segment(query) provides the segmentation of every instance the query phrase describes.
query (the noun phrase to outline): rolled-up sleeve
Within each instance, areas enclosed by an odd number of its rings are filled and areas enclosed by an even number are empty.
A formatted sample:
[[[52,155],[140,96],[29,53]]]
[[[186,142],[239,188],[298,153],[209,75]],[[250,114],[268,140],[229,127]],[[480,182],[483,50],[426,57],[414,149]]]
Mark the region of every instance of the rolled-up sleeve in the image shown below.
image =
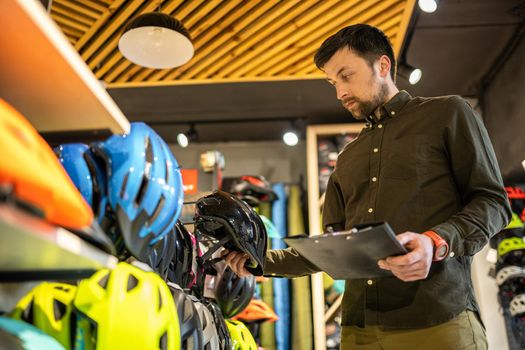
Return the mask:
[[[503,183],[494,151],[487,132],[482,122],[465,100],[458,97],[450,97],[449,110],[444,114],[450,116],[449,124],[445,130],[445,146],[448,153],[452,175],[464,206],[459,212],[446,221],[431,228],[448,242],[452,256],[473,255],[482,249],[489,239],[507,225],[511,217],[511,211],[507,195],[504,189]]]

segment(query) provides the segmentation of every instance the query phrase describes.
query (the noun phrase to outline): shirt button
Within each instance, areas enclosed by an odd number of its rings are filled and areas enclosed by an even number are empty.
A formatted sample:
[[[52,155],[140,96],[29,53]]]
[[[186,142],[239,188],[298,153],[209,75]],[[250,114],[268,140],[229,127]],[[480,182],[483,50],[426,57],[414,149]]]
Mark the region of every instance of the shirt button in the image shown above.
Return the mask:
[[[449,256],[451,257],[451,258],[455,256],[455,253],[454,252],[450,252]]]
[[[382,124],[378,124],[377,128],[378,126],[378,128],[382,128]]]
[[[376,176],[375,178],[374,176],[372,179],[373,182],[376,182],[377,180]]]
[[[375,153],[379,152],[378,151],[378,148],[374,148],[373,151]]]
[[[395,111],[391,111],[391,115],[395,115]]]
[[[374,212],[373,211],[373,208],[369,208],[368,211],[370,213]]]
[[[373,281],[371,280],[367,280],[367,284],[370,285],[374,284],[373,283]]]

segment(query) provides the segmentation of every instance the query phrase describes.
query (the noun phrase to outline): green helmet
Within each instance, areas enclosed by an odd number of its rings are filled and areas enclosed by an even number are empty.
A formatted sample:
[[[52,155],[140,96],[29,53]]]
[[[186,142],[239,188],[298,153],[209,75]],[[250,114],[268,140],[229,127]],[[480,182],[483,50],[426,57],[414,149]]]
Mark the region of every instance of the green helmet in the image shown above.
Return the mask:
[[[27,322],[38,328],[54,338],[64,346],[68,350],[73,348],[72,340],[75,333],[74,324],[73,301],[77,288],[71,284],[44,282],[34,288],[19,301],[15,307],[11,315],[13,318]]]
[[[166,350],[180,348],[180,326],[176,307],[171,292],[163,280],[156,274],[152,272],[147,272],[121,261],[113,270],[101,269],[89,278],[81,281],[77,289],[74,301],[74,305],[78,315],[79,323],[76,341],[76,349],[98,350],[117,349]]]
[[[524,225],[520,218],[516,213],[512,213],[512,217],[510,223],[504,228],[506,229],[510,229],[523,228],[524,226]]]
[[[226,320],[227,325],[232,341],[232,350],[257,350],[258,348],[256,343],[252,335],[246,326],[241,321],[231,320]]]
[[[512,237],[504,239],[498,244],[497,251],[498,249],[498,257],[501,258],[508,253],[512,251],[523,249],[525,249],[525,242],[523,238],[519,237]]]

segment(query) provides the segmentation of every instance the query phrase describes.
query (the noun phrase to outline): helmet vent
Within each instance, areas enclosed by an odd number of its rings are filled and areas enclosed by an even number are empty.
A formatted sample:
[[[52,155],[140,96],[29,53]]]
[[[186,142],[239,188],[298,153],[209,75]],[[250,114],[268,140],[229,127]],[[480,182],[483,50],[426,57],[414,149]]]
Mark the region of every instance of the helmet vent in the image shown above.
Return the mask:
[[[158,310],[159,312],[162,308],[163,303],[162,300],[162,296],[160,290],[161,289],[157,289],[158,297]]]
[[[147,168],[142,178],[138,193],[135,199],[135,204],[137,207],[140,206],[140,205],[145,194],[147,189],[148,182],[148,175],[145,173],[150,171],[147,169],[149,168],[145,167]]]
[[[184,307],[183,314],[184,312],[183,319],[184,321],[189,320],[191,317],[191,311],[193,307],[191,302],[190,300],[186,298],[184,301]]]
[[[207,319],[205,315],[204,310],[202,310],[201,314],[202,312],[203,329],[206,329],[207,327]]]
[[[23,310],[21,317],[22,320],[26,322],[31,323],[33,322],[33,307],[34,303],[33,301],[29,303],[28,307]]]
[[[168,344],[167,338],[168,340],[167,334],[166,330],[160,338],[159,343],[159,349],[162,350],[167,350],[168,348]]]
[[[165,183],[168,184],[170,183],[171,169],[170,164],[171,166],[171,162],[168,160],[166,160],[166,170]]]
[[[158,202],[154,212],[149,222],[155,222],[157,218],[157,217],[161,212],[164,206],[164,202],[165,202],[164,196],[161,196],[159,202]]]
[[[136,287],[137,287],[138,283],[138,279],[132,275],[130,274],[128,277],[127,288],[127,292],[128,292]]]
[[[106,273],[99,281],[98,283],[102,288],[106,289],[108,280],[109,278],[109,273]]]
[[[151,138],[147,137],[145,139],[145,161],[148,163],[152,164],[153,162],[153,152],[151,144],[150,139]]]
[[[69,291],[69,288],[65,288],[61,285],[58,285],[53,287],[55,290],[65,291],[67,291],[65,292]]]
[[[53,300],[53,306],[55,322],[61,320],[64,316],[66,312],[66,305],[56,299]]]
[[[91,176],[93,187],[93,197],[91,198],[93,211],[94,213],[98,213],[103,190],[102,185],[98,176],[97,175],[96,167],[94,159],[86,153],[82,154],[84,158]]]
[[[123,199],[126,191],[126,187],[129,176],[129,173],[126,173],[126,175],[124,177],[120,193],[120,197]]]

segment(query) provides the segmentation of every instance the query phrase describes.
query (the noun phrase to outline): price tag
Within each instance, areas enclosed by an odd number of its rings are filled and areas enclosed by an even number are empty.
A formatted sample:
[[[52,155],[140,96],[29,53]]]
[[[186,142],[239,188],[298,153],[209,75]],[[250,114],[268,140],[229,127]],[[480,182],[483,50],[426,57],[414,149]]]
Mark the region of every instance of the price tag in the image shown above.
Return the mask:
[[[496,250],[492,248],[491,247],[487,253],[486,258],[486,260],[489,262],[494,264],[498,261],[497,260],[498,255]]]
[[[57,228],[57,245],[70,251],[76,254],[80,254],[81,250],[82,243],[81,239],[77,236],[61,228]]]

